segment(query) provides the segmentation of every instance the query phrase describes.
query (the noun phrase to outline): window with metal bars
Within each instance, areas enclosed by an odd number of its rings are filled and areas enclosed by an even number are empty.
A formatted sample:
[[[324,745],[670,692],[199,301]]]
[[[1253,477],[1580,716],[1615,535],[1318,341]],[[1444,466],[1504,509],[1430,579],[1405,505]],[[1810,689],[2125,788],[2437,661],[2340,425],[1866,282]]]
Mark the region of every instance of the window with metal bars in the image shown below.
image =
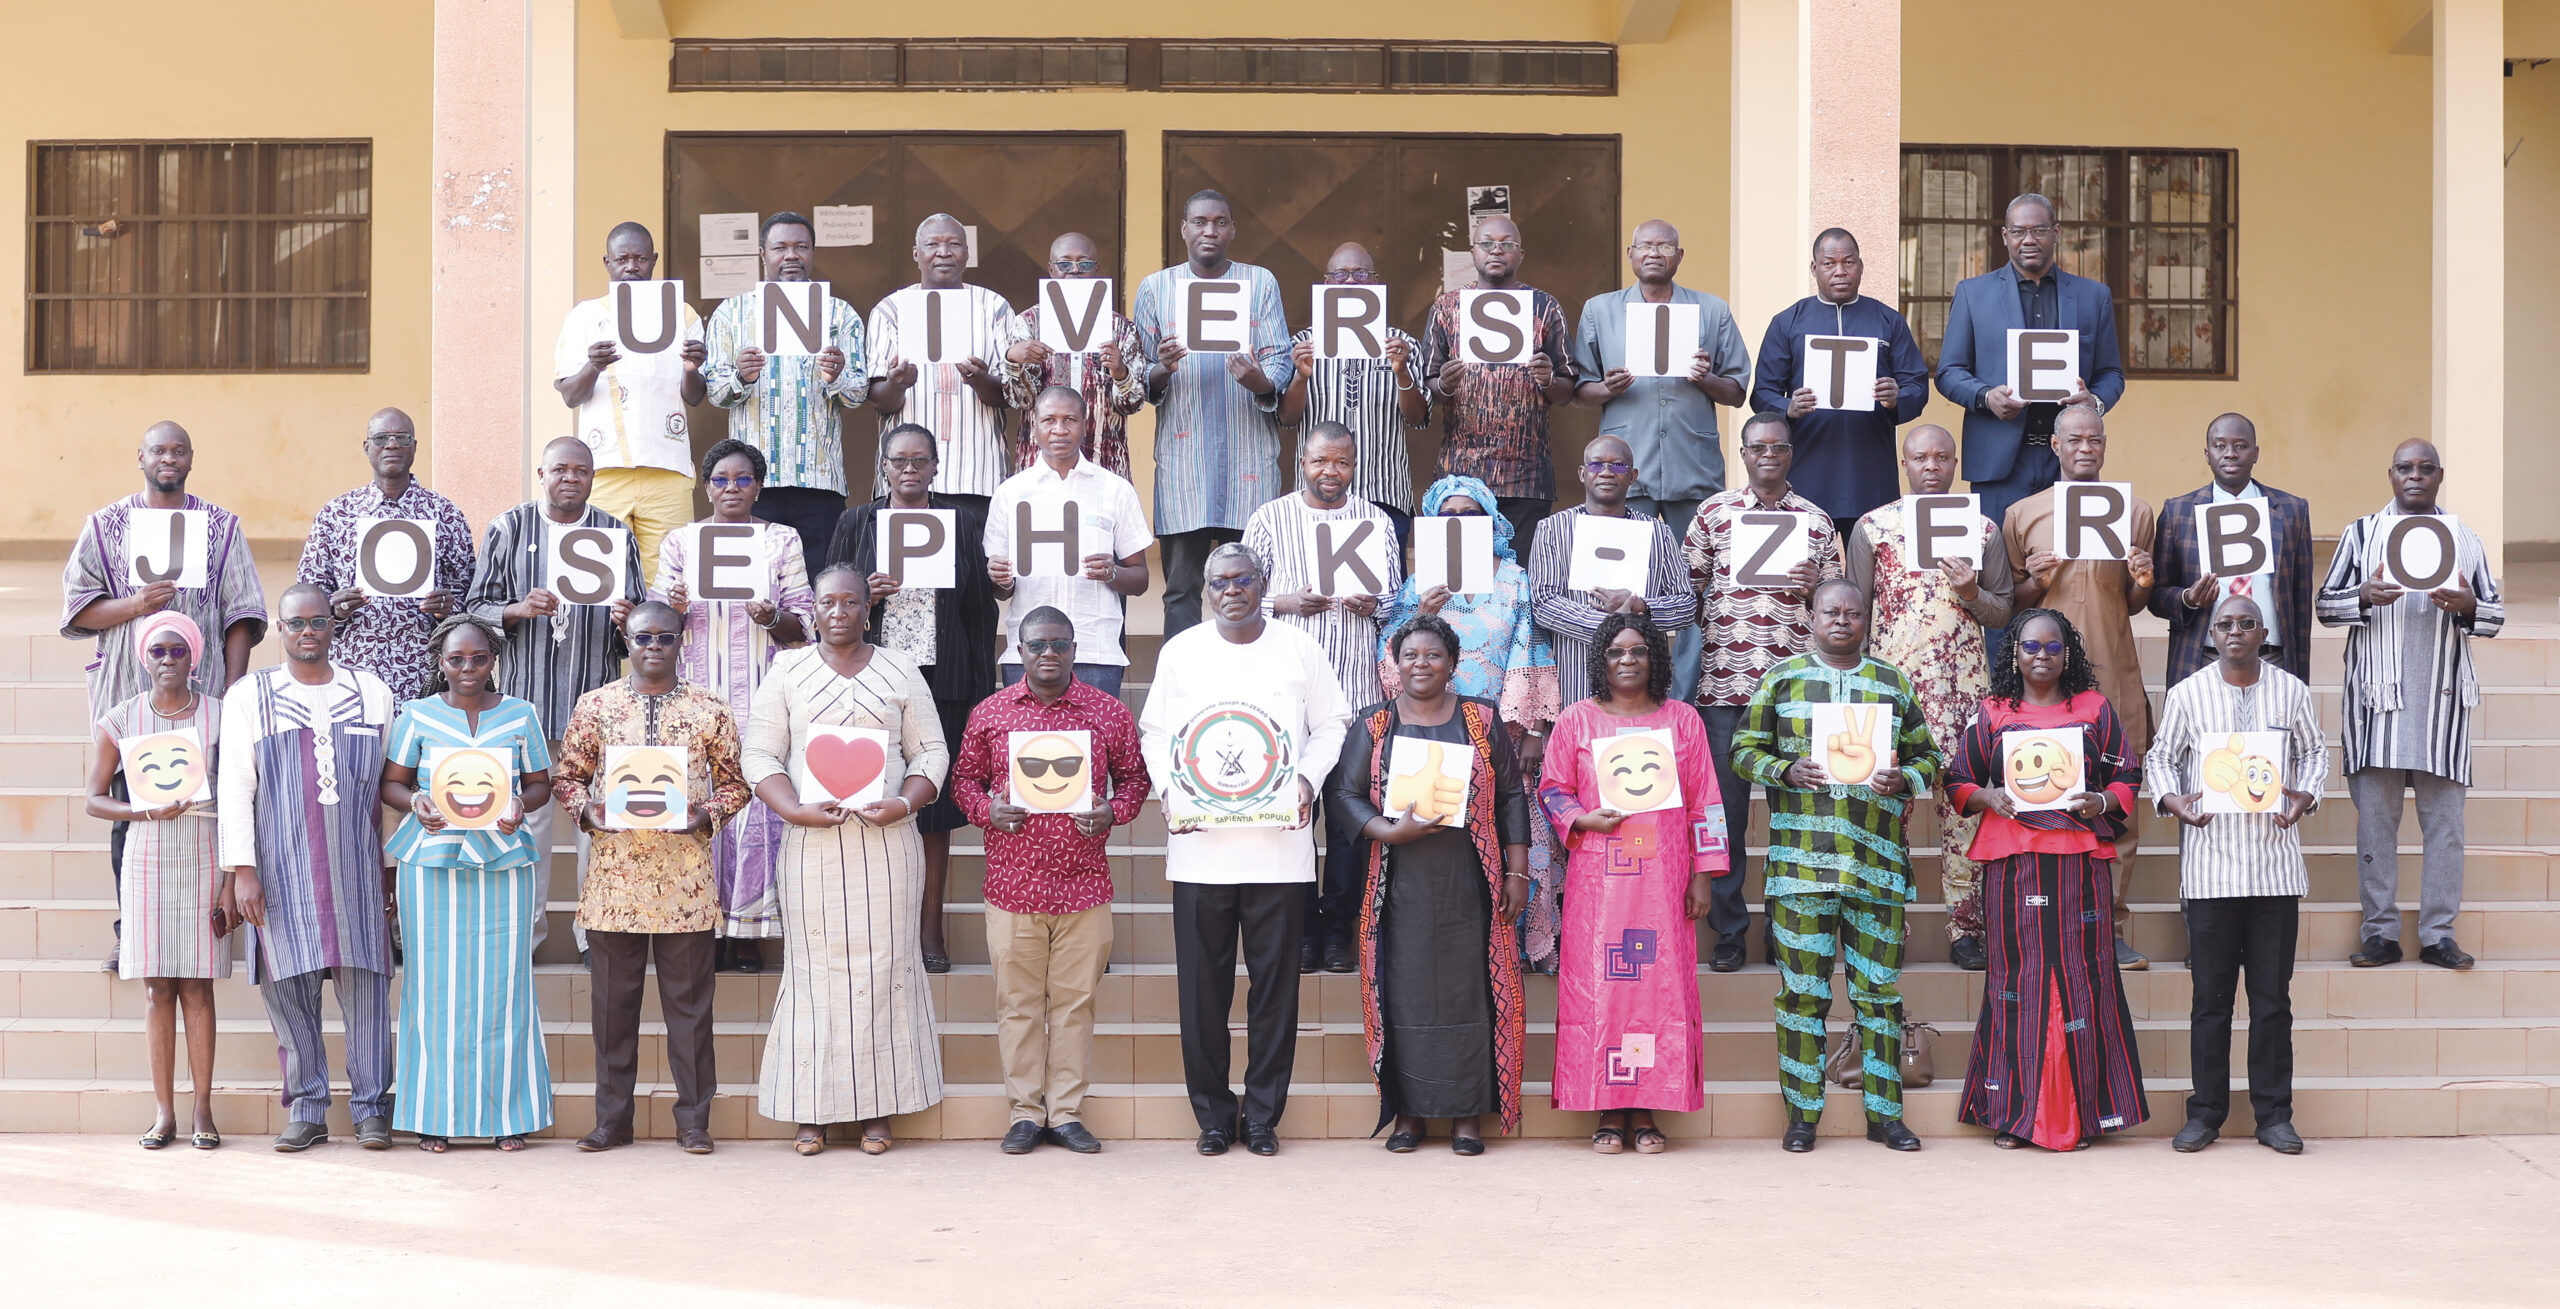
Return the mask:
[[[1139,91],[1331,91],[1335,92],[1614,95],[1616,47],[1609,44],[1240,40],[1078,39],[1042,40],[945,39],[885,40],[678,40],[672,46],[669,86],[676,91],[810,90],[1103,89]]]
[[[2008,200],[2025,192],[2044,194],[2055,203],[2061,269],[2108,285],[2113,296],[2125,370],[2136,378],[2236,379],[2236,151],[1973,145],[1905,145],[1902,149],[1900,283],[1902,308],[1933,369],[1957,282],[1996,269],[2008,260],[1999,232]]]
[[[370,141],[359,140],[31,142],[30,151],[27,370],[32,373],[262,372],[362,372],[369,367]]]

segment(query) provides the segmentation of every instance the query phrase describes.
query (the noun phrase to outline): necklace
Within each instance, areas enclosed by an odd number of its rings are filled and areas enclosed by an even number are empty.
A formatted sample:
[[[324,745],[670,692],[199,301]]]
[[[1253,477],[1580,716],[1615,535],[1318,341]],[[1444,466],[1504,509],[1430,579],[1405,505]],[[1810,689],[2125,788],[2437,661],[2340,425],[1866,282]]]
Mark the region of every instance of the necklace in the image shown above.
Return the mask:
[[[188,702],[184,709],[175,714],[163,713],[149,697],[145,697],[145,702],[154,716],[165,722],[174,722],[194,718],[202,694],[191,690]]]

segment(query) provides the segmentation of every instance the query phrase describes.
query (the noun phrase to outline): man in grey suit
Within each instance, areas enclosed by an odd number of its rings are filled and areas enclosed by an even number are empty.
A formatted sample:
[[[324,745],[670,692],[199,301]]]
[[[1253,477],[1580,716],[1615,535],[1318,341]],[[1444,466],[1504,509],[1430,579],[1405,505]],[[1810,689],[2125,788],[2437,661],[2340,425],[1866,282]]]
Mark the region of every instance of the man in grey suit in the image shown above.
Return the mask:
[[[1940,393],[1963,408],[1961,469],[1973,492],[1982,496],[1982,514],[2001,523],[2009,507],[2056,483],[2060,466],[2051,446],[2055,420],[2065,406],[2093,404],[2102,412],[2115,408],[2125,388],[2111,294],[2105,285],[2056,268],[2059,233],[2052,200],[2029,192],[2010,201],[2001,234],[2011,261],[1996,271],[1963,280],[1955,290],[1939,355],[1936,385]],[[2014,395],[2006,357],[2009,329],[2050,328],[2078,331],[2079,367],[2073,395],[2060,402],[2028,403]]]

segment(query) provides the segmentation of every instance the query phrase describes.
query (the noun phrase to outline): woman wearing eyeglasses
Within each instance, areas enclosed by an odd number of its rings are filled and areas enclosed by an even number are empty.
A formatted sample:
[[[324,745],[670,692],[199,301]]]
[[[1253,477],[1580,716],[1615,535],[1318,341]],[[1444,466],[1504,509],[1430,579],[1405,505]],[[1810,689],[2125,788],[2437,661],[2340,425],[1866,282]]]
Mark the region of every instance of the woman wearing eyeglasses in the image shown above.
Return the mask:
[[[742,743],[743,771],[761,799],[788,823],[776,870],[783,921],[784,968],[764,1050],[758,1095],[759,1114],[798,1125],[794,1149],[806,1156],[824,1151],[826,1124],[860,1121],[862,1150],[876,1155],[891,1148],[890,1116],[922,1111],[943,1099],[940,1052],[918,933],[924,878],[924,851],[915,819],[938,794],[950,757],[929,686],[913,661],[893,648],[869,643],[870,577],[856,566],[838,563],[823,567],[814,583],[817,644],[781,655],[759,689]],[[886,738],[819,737],[820,727],[871,729]]]
[[[2015,615],[1990,670],[1990,689],[1964,736],[1950,748],[1946,782],[1953,802],[1983,816],[1968,853],[1982,868],[1989,967],[1958,1118],[1994,1130],[1994,1145],[2013,1150],[2029,1142],[2057,1151],[2082,1149],[2102,1134],[2134,1128],[2148,1117],[2133,1029],[2113,955],[2111,860],[2142,781],[2141,761],[2098,684],[2078,634],[2060,612],[2035,607]]]
[[[726,438],[704,453],[701,479],[712,508],[711,516],[665,537],[649,598],[665,602],[685,619],[680,668],[683,680],[725,698],[736,721],[745,722],[756,690],[777,651],[807,641],[811,597],[803,548],[794,528],[752,516],[768,468],[762,452],[745,442]],[[763,969],[759,940],[778,937],[782,928],[774,892],[773,863],[785,825],[765,806],[754,803],[715,834],[713,856],[721,916],[718,968],[754,973]],[[727,600],[696,597],[704,527],[745,528],[756,534],[745,544],[715,542],[724,556],[745,555],[759,571],[760,600]]]
[[[211,791],[222,701],[190,686],[204,638],[195,621],[173,610],[161,610],[134,624],[134,646],[151,688],[114,706],[97,719],[86,812],[93,817],[131,824],[119,871],[118,976],[147,983],[146,1035],[158,1115],[139,1143],[146,1149],[163,1149],[176,1134],[173,1081],[178,1013],[184,1009],[195,1104],[191,1143],[199,1150],[220,1146],[212,1105],[216,1025],[212,980],[231,976],[232,958],[224,939],[239,919],[218,871]],[[109,793],[120,768],[126,777],[129,800]]]
[[[551,757],[532,704],[499,692],[494,669],[506,640],[495,624],[468,613],[444,619],[428,638],[429,667],[420,698],[405,704],[388,737],[382,803],[408,814],[383,849],[399,868],[396,898],[405,966],[395,1070],[392,1128],[417,1133],[420,1150],[443,1154],[453,1136],[488,1137],[509,1153],[552,1122],[551,1082],[534,991],[532,927],[549,882],[548,852],[537,849],[526,829],[526,816],[551,802]]]

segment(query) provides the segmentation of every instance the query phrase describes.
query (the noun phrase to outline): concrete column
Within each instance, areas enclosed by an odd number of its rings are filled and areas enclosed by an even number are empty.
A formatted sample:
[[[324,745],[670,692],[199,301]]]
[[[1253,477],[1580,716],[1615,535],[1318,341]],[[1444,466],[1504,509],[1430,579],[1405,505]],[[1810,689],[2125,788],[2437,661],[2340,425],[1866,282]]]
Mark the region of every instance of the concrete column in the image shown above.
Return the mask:
[[[527,380],[528,213],[527,60],[529,17],[526,0],[435,0],[433,33],[432,242],[430,401],[427,468],[433,486],[456,502],[477,528],[521,500],[526,482],[525,391]]]
[[[2505,467],[2505,260],[2503,0],[2435,0],[2432,13],[2434,142],[2432,434],[2448,468],[2447,507],[2472,527],[2487,547],[2493,572],[2502,571],[2505,536],[2503,474]]]
[[[576,302],[579,230],[576,206],[577,78],[577,0],[523,0],[528,23],[524,60],[528,70],[526,139],[530,169],[528,173],[522,403],[523,462],[528,476],[543,446],[556,437],[574,434],[573,411],[563,404],[554,385],[554,346],[562,321]],[[603,232],[590,233],[593,254],[601,255]],[[661,264],[660,276],[677,276]]]

